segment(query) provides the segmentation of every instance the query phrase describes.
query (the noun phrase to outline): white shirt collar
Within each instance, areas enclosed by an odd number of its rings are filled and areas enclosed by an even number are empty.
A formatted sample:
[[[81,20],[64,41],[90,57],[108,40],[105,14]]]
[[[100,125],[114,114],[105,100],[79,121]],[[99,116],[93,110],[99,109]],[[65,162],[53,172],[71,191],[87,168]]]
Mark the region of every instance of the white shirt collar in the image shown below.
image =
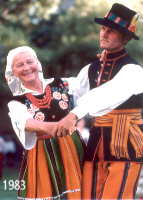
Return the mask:
[[[20,88],[14,96],[20,96],[27,93],[30,93],[34,95],[39,95],[40,93],[33,90],[26,88],[22,83]],[[53,83],[54,78],[50,78],[52,79],[42,79],[43,87],[43,93],[44,93],[46,85],[51,83],[52,81]]]

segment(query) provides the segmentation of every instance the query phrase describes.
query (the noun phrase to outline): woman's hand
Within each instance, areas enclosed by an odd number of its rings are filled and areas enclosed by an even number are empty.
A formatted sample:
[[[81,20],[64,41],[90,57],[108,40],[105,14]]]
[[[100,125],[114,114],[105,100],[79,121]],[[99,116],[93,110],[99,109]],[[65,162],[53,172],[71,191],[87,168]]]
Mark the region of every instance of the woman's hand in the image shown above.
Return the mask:
[[[70,112],[70,113],[56,124],[55,123],[53,134],[58,136],[61,137],[66,137],[67,135],[71,135],[75,130],[76,129],[75,126],[77,120],[77,116],[73,113]]]
[[[32,133],[32,132],[36,132],[39,139],[45,138],[45,139],[50,137],[50,136],[54,138],[57,136],[62,137],[66,137],[67,135],[71,135],[74,131],[76,129],[75,126],[77,120],[77,116],[73,113],[69,113],[68,115],[58,122],[44,122],[36,120],[32,118],[29,118],[26,123],[25,128],[25,130]]]
[[[54,132],[54,127],[59,123],[57,122],[43,122],[41,126],[41,127],[42,133],[40,134],[41,136],[43,132],[43,135],[47,134],[45,135],[49,136],[52,136],[54,139],[56,136],[56,134]]]

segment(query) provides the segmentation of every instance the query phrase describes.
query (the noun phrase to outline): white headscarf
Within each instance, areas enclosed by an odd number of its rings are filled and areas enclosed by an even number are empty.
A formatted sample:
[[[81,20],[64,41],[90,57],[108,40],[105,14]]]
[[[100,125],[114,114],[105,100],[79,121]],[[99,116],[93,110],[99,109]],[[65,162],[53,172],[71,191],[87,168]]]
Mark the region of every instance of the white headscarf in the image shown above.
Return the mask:
[[[19,78],[14,76],[12,69],[12,64],[14,56],[22,52],[29,52],[33,55],[38,59],[36,54],[34,50],[31,48],[27,46],[21,46],[23,47],[19,47],[14,49],[10,51],[9,52],[7,58],[7,63],[6,67],[5,76],[6,80],[13,95],[15,96],[17,92],[18,92],[21,87],[22,82],[21,81]],[[43,75],[41,63],[38,60],[39,70],[39,77],[41,81],[43,79]]]

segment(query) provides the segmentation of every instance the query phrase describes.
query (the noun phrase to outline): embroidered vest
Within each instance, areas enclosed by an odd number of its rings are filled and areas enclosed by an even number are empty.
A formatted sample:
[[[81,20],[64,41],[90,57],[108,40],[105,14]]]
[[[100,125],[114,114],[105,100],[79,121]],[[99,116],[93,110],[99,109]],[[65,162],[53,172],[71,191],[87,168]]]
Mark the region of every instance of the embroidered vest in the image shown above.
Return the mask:
[[[89,68],[88,74],[90,86],[90,89],[92,89],[98,86],[98,81],[100,86],[101,85],[106,82],[113,78],[120,70],[124,65],[129,64],[135,64],[139,65],[139,63],[135,61],[125,49],[122,49],[124,50],[118,52],[107,54],[107,56],[105,60],[103,62],[103,71],[101,71],[101,66],[101,62],[98,60],[92,63]],[[138,94],[140,95],[132,95],[130,98],[117,108],[115,109],[120,109],[139,108],[143,108],[143,94]],[[100,77],[100,81],[99,79]],[[101,72],[101,75],[100,73]]]
[[[71,104],[69,95],[68,94],[68,90],[66,86],[68,84],[67,82],[63,82],[61,79],[57,78],[56,77],[53,82],[49,84],[51,91],[52,98],[50,106],[47,108],[41,109],[43,108],[38,108],[34,105],[32,103],[29,99],[27,99],[25,95],[17,96],[13,97],[13,100],[19,101],[27,106],[28,113],[29,111],[33,116],[33,118],[38,120],[43,121],[55,122],[60,120],[67,115],[72,108],[72,104]],[[38,99],[43,99],[43,96],[46,94],[42,94],[40,95],[39,95],[34,96]]]
[[[98,59],[90,65],[88,73],[90,88],[91,89],[95,88],[103,84],[113,78],[120,70],[124,65],[129,64],[135,64],[139,65],[130,55],[124,48],[122,51],[115,52],[113,53],[107,54],[106,58],[101,63]],[[97,150],[101,136],[101,132],[103,132],[103,143],[104,149],[103,147],[104,159],[106,161],[125,161],[129,161],[128,159],[124,158],[117,159],[117,158],[111,155],[110,145],[112,128],[110,127],[103,127],[93,126],[90,130],[90,136],[89,141],[87,147],[86,156],[86,160],[91,161],[97,161],[99,157],[95,156],[94,158],[95,153]],[[116,110],[128,109],[132,109],[143,108],[143,93],[142,93],[138,95],[133,95],[126,101],[123,104],[116,108]],[[130,141],[128,141],[127,147],[129,152],[130,160],[131,161],[139,162],[143,162],[143,158],[136,158],[135,152]],[[140,129],[143,131],[143,124],[139,125]],[[101,67],[101,64],[103,64],[103,67]]]

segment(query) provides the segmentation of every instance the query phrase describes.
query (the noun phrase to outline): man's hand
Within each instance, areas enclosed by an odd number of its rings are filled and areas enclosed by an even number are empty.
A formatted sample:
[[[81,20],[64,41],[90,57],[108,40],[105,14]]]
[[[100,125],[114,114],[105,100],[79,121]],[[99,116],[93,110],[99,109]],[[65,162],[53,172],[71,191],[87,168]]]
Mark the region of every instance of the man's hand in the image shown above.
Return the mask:
[[[42,125],[41,129],[43,133],[47,134],[47,136],[52,136],[54,139],[56,136],[56,135],[53,131],[55,126],[56,126],[58,122],[43,122]]]
[[[60,137],[64,137],[68,135],[71,135],[72,133],[75,129],[75,125],[77,120],[77,116],[73,113],[70,112],[70,113],[56,124],[55,125],[53,133],[53,135],[56,135]]]
[[[102,61],[106,54],[106,50],[103,50],[101,54],[97,54],[97,58],[98,57],[100,61]]]

